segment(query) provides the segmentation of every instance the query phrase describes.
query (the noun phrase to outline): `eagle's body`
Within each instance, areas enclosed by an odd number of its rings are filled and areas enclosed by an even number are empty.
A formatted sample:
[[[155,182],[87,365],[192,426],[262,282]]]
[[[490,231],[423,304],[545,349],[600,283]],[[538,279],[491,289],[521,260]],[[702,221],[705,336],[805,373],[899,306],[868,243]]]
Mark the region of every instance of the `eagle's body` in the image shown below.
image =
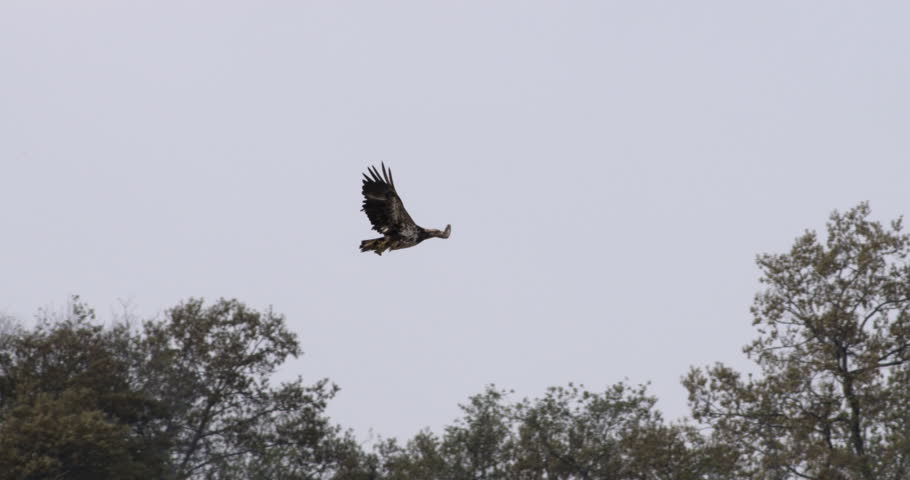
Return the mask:
[[[391,170],[386,168],[383,163],[381,176],[376,167],[370,167],[368,171],[370,175],[364,174],[362,191],[364,198],[362,210],[366,213],[374,229],[384,237],[362,241],[360,246],[361,252],[372,251],[380,255],[387,250],[395,250],[414,246],[426,239],[431,237],[448,238],[452,228],[449,224],[444,231],[422,228],[411,219],[395,189],[392,177]]]

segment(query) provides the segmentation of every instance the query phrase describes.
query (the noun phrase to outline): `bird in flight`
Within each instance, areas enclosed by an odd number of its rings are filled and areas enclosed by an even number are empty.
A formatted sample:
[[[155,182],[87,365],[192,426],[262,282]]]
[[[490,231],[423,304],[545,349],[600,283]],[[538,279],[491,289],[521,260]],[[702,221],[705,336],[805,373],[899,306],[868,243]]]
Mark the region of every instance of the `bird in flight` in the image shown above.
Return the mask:
[[[444,231],[422,228],[413,221],[405,209],[401,199],[395,190],[391,170],[386,168],[383,162],[381,175],[375,166],[368,168],[369,176],[364,174],[362,193],[364,197],[362,209],[366,214],[374,230],[381,233],[383,237],[361,241],[360,248],[362,252],[372,251],[379,255],[388,250],[395,250],[414,246],[430,237],[443,238],[448,238],[451,232],[451,225],[447,225]]]

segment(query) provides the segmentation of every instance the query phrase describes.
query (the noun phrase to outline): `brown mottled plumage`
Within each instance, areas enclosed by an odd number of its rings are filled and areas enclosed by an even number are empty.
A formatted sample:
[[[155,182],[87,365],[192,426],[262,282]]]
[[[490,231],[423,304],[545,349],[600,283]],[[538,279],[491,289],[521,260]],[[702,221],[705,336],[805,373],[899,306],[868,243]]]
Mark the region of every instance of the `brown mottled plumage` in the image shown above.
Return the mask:
[[[361,252],[372,251],[380,255],[387,250],[395,250],[414,246],[426,239],[431,237],[448,238],[451,232],[451,225],[447,225],[444,231],[433,229],[424,229],[415,223],[405,209],[401,199],[396,192],[391,172],[382,163],[382,174],[373,166],[368,169],[369,176],[364,174],[362,193],[364,198],[362,211],[365,212],[374,229],[384,236],[380,238],[372,239],[362,241],[360,246]]]

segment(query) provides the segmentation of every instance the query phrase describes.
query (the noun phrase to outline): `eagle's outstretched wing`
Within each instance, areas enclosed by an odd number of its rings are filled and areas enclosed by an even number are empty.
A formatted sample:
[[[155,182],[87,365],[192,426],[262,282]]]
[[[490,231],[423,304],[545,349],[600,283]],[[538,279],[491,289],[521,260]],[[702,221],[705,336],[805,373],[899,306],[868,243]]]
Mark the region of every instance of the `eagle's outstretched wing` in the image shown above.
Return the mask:
[[[364,198],[362,210],[366,213],[374,229],[383,234],[398,232],[402,230],[409,230],[416,225],[405,209],[401,199],[395,189],[390,168],[388,170],[382,163],[382,176],[374,166],[368,169],[370,176],[364,175],[362,191]]]

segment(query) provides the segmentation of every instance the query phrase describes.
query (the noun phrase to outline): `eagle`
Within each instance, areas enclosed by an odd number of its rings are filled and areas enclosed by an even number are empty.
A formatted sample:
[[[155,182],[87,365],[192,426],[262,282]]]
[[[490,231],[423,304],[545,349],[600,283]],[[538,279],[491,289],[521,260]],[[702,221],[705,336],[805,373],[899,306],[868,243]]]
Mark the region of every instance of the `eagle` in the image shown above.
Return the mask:
[[[372,251],[379,255],[388,250],[395,250],[414,246],[429,238],[449,238],[451,231],[451,225],[447,225],[444,231],[423,228],[415,223],[405,209],[402,201],[397,192],[393,181],[391,169],[387,169],[383,162],[381,166],[382,170],[381,175],[374,165],[368,168],[369,177],[365,172],[363,176],[362,193],[364,197],[362,209],[366,214],[374,230],[381,233],[383,237],[361,241],[360,248],[362,252]]]

